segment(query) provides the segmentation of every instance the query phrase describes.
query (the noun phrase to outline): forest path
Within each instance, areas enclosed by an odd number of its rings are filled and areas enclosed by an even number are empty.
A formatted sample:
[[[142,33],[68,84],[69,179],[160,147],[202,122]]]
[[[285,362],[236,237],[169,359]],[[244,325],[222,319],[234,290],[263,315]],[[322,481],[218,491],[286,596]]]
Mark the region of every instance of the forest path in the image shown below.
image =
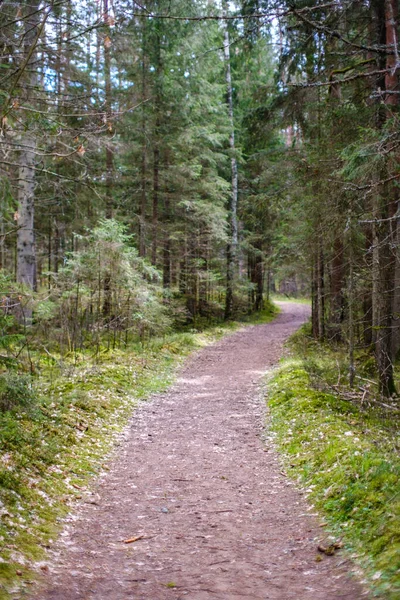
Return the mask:
[[[339,554],[316,562],[318,538],[322,533],[302,496],[282,473],[275,450],[265,448],[262,441],[264,408],[260,385],[262,376],[281,356],[285,339],[305,321],[309,314],[308,306],[292,303],[281,303],[282,312],[272,323],[245,328],[202,350],[188,361],[175,385],[136,410],[120,453],[96,487],[96,504],[81,504],[54,549],[46,584],[34,597],[41,600],[235,600],[290,600],[355,600],[364,597],[363,590],[346,574],[351,565]],[[144,537],[128,544],[123,541],[137,536]]]

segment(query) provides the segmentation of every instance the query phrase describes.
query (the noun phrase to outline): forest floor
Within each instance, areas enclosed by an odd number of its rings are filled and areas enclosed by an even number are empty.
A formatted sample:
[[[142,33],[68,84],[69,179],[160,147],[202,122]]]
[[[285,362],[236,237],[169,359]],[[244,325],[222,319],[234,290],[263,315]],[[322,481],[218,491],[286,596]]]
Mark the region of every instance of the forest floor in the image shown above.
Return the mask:
[[[285,302],[280,315],[272,323],[247,327],[200,351],[185,364],[176,383],[165,393],[159,394],[135,411],[119,454],[96,486],[70,517],[59,541],[51,550],[41,587],[34,597],[39,600],[129,600],[230,599],[257,600],[359,599],[367,594],[350,575],[352,565],[341,552],[321,559],[317,549],[323,533],[302,495],[284,475],[274,448],[264,444],[264,406],[261,381],[267,369],[276,364],[283,351],[283,343],[308,317],[309,307]]]

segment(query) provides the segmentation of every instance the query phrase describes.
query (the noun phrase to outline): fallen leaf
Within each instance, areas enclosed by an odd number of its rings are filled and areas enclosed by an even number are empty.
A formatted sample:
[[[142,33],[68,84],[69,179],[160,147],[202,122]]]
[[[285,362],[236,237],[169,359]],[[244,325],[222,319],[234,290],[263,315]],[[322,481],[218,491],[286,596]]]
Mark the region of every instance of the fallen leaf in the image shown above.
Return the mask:
[[[74,483],[72,483],[72,487],[74,487],[76,489],[80,490],[84,490],[87,488],[83,487],[82,487]]]
[[[124,543],[127,544],[133,543],[140,540],[144,538],[144,535],[139,535],[141,536],[138,536],[124,540]]]

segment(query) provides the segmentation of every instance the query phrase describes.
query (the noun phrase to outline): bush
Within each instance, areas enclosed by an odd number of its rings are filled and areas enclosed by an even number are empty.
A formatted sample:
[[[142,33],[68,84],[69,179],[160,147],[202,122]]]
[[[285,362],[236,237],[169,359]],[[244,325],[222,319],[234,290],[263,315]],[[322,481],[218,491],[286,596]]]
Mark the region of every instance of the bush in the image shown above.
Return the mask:
[[[100,345],[100,339],[113,347],[126,344],[129,336],[131,340],[142,339],[155,333],[162,334],[170,329],[172,322],[170,311],[164,297],[160,273],[144,259],[139,257],[131,236],[127,234],[125,226],[114,220],[101,220],[98,226],[85,237],[76,236],[80,248],[69,255],[63,267],[53,277],[52,297],[39,305],[36,315],[39,326],[51,328],[59,334],[58,344],[70,351]]]
[[[29,377],[15,371],[10,371],[0,376],[0,411],[4,412],[20,408],[29,408],[35,401],[36,397]]]

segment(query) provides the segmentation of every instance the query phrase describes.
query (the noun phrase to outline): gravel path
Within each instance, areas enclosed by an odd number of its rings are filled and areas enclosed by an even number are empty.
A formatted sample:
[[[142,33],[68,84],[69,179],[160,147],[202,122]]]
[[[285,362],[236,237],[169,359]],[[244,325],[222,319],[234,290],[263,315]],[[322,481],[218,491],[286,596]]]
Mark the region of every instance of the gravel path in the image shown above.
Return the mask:
[[[127,437],[108,474],[99,481],[91,504],[81,504],[52,553],[52,564],[41,592],[34,597],[38,600],[268,600],[357,600],[365,597],[361,587],[346,574],[351,566],[341,554],[316,561],[318,539],[322,532],[302,496],[282,473],[275,451],[263,445],[263,402],[260,386],[262,376],[269,367],[276,364],[283,350],[283,342],[309,316],[308,306],[283,302],[282,312],[273,323],[248,327],[197,353],[186,365],[175,385],[167,393],[158,395],[135,412]],[[144,536],[130,544],[123,540]]]

